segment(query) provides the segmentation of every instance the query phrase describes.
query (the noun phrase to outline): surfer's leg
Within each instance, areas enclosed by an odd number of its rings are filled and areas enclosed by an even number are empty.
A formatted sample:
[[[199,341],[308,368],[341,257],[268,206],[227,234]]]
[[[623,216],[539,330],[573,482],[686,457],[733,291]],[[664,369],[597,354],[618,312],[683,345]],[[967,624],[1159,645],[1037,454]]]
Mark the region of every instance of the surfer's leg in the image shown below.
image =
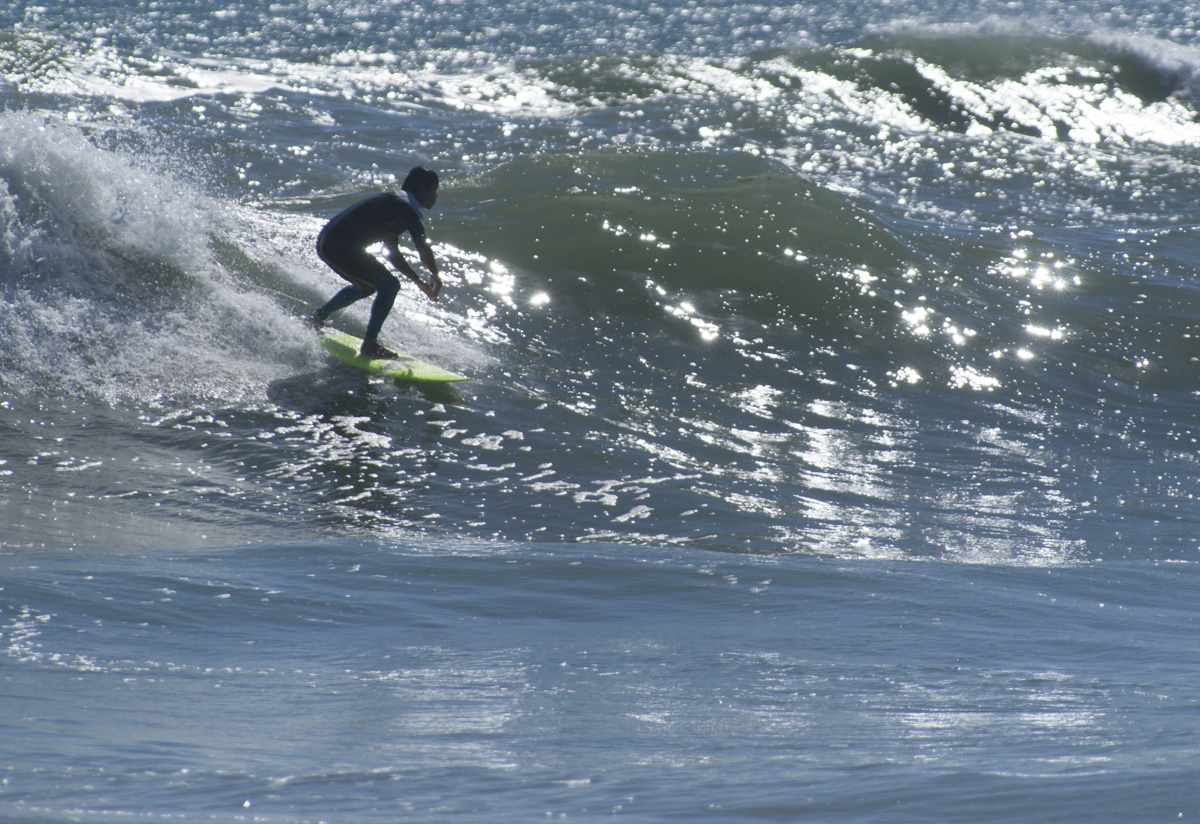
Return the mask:
[[[324,305],[315,311],[315,316],[322,322],[336,312],[349,306],[368,295],[357,284],[350,284],[337,293]]]
[[[377,259],[360,249],[346,249],[330,243],[324,229],[318,240],[317,249],[319,257],[333,270],[350,284],[338,292],[323,306],[316,310],[312,318],[315,326],[324,323],[330,315],[345,308],[375,292],[374,282],[382,274],[387,275],[388,271]]]
[[[370,356],[395,357],[394,353],[378,345],[377,338],[380,330],[393,305],[399,289],[399,282],[379,260],[361,250],[353,254],[347,253],[331,254],[326,244],[319,244],[318,251],[323,260],[342,277],[349,281],[350,285],[344,288],[315,313],[315,319],[321,323],[331,314],[374,293],[376,297],[373,303],[361,353]]]
[[[377,339],[383,324],[391,310],[400,287],[399,280],[389,273],[372,282],[376,292],[364,338],[372,341]]]

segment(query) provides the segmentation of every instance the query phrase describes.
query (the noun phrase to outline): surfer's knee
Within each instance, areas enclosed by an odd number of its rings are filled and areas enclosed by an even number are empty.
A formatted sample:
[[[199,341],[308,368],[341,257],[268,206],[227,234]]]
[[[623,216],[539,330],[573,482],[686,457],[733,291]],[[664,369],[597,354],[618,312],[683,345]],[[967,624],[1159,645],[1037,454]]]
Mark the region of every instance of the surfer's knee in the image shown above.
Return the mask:
[[[374,285],[379,294],[394,299],[398,293],[400,288],[400,281],[393,275],[389,274],[385,277],[381,277],[376,281]]]

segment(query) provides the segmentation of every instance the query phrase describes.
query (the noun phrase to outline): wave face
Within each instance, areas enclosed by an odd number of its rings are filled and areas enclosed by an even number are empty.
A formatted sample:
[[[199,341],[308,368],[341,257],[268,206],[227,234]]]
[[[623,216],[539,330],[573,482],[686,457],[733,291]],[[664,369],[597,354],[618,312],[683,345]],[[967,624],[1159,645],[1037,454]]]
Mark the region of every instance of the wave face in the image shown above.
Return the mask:
[[[72,479],[94,499],[114,504],[99,518],[20,523],[13,545],[84,544],[138,526],[157,542],[144,474],[111,469],[157,448],[166,496],[212,529],[248,513],[264,537],[310,529],[443,530],[491,539],[679,544],[732,551],[1042,563],[1113,557],[1175,557],[1195,552],[1195,387],[1193,189],[1199,153],[1197,50],[1177,9],[1136,28],[1092,25],[1090,4],[1038,5],[1038,15],[957,16],[950,7],[898,16],[853,3],[829,19],[814,6],[728,6],[726,30],[698,7],[587,6],[577,21],[530,4],[509,9],[306,3],[167,17],[119,2],[26,13],[0,45],[5,84],[0,117],[0,379],[14,436],[31,438],[42,415],[61,416],[67,428],[105,419],[103,458],[49,453],[81,470]],[[322,221],[362,191],[390,186],[417,161],[439,167],[447,181],[432,227],[450,286],[436,306],[405,293],[386,333],[393,342],[476,377],[451,398],[369,381],[329,363],[295,319],[338,286],[311,251]],[[36,448],[7,458],[16,481],[38,489]],[[338,320],[361,332],[364,306]],[[84,36],[104,14],[111,25],[100,38]],[[177,483],[181,464],[208,482]]]

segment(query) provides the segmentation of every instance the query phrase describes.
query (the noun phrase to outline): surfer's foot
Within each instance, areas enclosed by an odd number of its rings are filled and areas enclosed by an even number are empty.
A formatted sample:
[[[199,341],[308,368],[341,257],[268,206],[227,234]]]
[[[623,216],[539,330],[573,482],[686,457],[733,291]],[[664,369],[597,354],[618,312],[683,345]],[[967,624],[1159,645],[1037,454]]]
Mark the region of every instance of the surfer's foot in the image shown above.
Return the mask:
[[[381,345],[375,339],[364,339],[364,340],[359,352],[360,356],[372,358],[396,358],[398,353]]]
[[[304,319],[305,324],[316,331],[321,331],[325,329],[327,325],[326,321],[321,318],[314,312]]]

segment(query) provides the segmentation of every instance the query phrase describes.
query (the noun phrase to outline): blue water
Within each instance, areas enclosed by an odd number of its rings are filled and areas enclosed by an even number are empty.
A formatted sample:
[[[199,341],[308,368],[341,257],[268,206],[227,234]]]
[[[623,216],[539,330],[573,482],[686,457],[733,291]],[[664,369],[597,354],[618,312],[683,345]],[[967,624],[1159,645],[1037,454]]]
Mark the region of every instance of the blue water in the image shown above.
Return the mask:
[[[98,2],[12,6],[0,12],[0,822],[783,821],[1179,821],[1200,817],[1197,771],[1200,563],[1196,191],[1200,158],[1200,8],[1193,3],[602,3]],[[473,378],[451,388],[418,387],[367,376],[330,359],[299,319],[340,287],[312,249],[322,223],[363,193],[393,186],[418,162],[444,175],[428,228],[447,284],[437,304],[404,288],[383,340]],[[341,328],[362,334],[366,305],[338,315]]]
[[[6,617],[6,741],[19,732],[20,754],[4,771],[7,820],[73,820],[121,810],[121,818],[294,821],[404,819],[428,821],[628,818],[632,820],[1163,820],[1188,811],[1195,798],[1194,577],[1188,568],[1120,563],[1100,570],[836,561],[663,549],[653,553],[614,545],[492,545],[464,542],[329,541],[205,551],[93,554],[86,573],[74,554],[50,552],[3,569],[10,604],[70,598],[70,618],[26,606]]]

